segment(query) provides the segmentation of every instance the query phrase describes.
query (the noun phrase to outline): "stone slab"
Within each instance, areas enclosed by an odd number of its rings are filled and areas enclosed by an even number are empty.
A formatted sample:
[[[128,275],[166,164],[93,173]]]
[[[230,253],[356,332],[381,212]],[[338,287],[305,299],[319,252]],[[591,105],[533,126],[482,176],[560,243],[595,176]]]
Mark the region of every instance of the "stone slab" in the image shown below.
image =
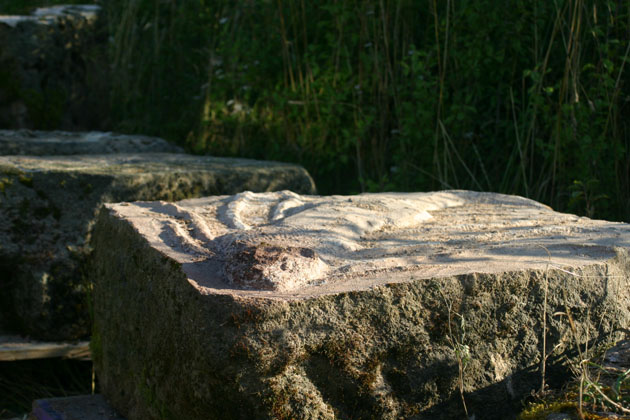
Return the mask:
[[[34,401],[31,414],[27,420],[125,420],[112,409],[101,394],[69,397],[40,399]]]
[[[201,198],[172,203],[152,202],[109,204],[102,209],[93,236],[94,315],[93,356],[102,388],[114,406],[129,419],[310,418],[463,419],[458,366],[463,366],[462,384],[469,414],[483,419],[513,419],[522,399],[540,386],[544,313],[546,318],[547,384],[566,380],[568,362],[577,342],[588,340],[591,347],[616,335],[613,331],[630,323],[630,226],[558,213],[543,205],[521,197],[463,191],[433,193],[385,194],[321,197],[282,192]],[[568,313],[577,329],[574,335],[567,320]]]
[[[91,360],[89,345],[89,341],[73,342],[42,342],[25,338],[20,336],[8,335],[0,334],[0,362],[37,359],[50,358],[60,358],[86,360]]]
[[[85,20],[89,22],[96,20],[101,9],[100,5],[58,5],[54,6],[37,8],[29,15],[0,15],[0,24],[4,24],[15,29],[20,24],[29,23],[33,23],[46,26],[56,24],[61,20],[69,20],[78,19]]]
[[[83,279],[86,259],[90,252],[88,242],[92,225],[101,204],[107,202],[161,199],[172,200],[216,194],[233,194],[244,190],[268,191],[289,189],[305,193],[314,193],[314,182],[302,167],[283,163],[162,153],[50,156],[0,156],[0,305],[0,323],[17,333],[54,341],[76,339],[88,335],[90,322],[88,314],[87,285]]]
[[[29,155],[34,156],[57,155],[100,154],[125,153],[144,153],[148,152],[161,153],[184,153],[183,149],[160,138],[140,135],[129,135],[106,132],[74,132],[52,131],[12,130],[0,130],[0,155]]]

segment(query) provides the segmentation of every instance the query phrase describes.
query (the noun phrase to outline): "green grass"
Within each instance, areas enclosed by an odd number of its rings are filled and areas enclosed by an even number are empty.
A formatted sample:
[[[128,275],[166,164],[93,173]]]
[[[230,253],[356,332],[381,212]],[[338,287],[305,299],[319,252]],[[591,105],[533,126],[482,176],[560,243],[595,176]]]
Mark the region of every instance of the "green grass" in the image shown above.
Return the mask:
[[[92,362],[83,361],[56,359],[41,359],[26,361],[0,362],[0,419],[8,418],[30,412],[33,400],[43,398],[90,394],[92,385]]]

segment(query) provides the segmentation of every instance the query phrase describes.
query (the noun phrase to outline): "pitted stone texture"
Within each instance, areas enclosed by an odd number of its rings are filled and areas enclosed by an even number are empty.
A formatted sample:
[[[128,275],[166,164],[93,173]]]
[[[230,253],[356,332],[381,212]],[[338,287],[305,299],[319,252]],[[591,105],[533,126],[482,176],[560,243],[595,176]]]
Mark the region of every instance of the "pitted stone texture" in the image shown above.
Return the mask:
[[[215,194],[233,194],[244,190],[267,191],[290,189],[306,193],[314,193],[314,184],[307,172],[299,166],[283,163],[160,153],[52,156],[0,156],[0,302],[0,319],[16,332],[33,335],[39,338],[59,340],[85,336],[89,329],[86,286],[81,274],[89,251],[88,242],[92,225],[100,205],[105,202],[161,199],[172,200]]]
[[[150,202],[107,205],[100,213],[93,238],[95,253],[93,269],[95,316],[93,355],[103,389],[117,409],[131,420],[167,418],[171,415],[192,419],[235,418],[321,418],[446,419],[464,417],[458,390],[457,354],[470,351],[463,378],[469,412],[482,419],[510,419],[520,407],[520,400],[539,386],[544,306],[547,301],[547,383],[566,380],[566,361],[577,340],[590,339],[592,347],[614,336],[613,331],[630,323],[630,225],[593,220],[555,212],[541,204],[520,197],[462,191],[321,197],[282,192],[184,200],[177,203]],[[579,337],[574,339],[566,318],[557,313],[570,313]]]
[[[60,131],[0,130],[0,155],[29,155],[34,156],[59,155],[98,154],[127,153],[184,153],[183,149],[160,138],[140,135],[129,135],[106,132],[66,132]]]
[[[184,264],[187,275],[201,286],[217,289],[263,290],[304,295],[370,287],[382,277],[391,282],[390,273],[409,272],[424,277],[457,275],[472,272],[503,272],[508,266],[511,270],[582,265],[613,258],[615,246],[630,247],[630,230],[627,225],[591,220],[568,214],[556,213],[544,205],[520,197],[469,192],[367,194],[349,197],[322,197],[302,196],[288,191],[260,194],[245,192],[232,197],[212,197],[188,200],[177,203],[139,203],[132,205],[111,205],[112,211],[131,221],[156,249]],[[553,261],[548,261],[548,250],[554,256]],[[211,269],[219,260],[223,266]],[[369,274],[370,281],[363,280]]]

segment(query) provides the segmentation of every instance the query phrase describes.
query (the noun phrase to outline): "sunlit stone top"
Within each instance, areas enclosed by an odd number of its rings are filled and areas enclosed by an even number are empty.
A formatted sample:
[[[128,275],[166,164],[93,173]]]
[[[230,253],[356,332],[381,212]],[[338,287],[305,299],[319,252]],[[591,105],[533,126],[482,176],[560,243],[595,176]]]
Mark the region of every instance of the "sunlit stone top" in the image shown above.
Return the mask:
[[[35,156],[48,155],[104,154],[115,153],[162,152],[183,153],[182,149],[160,138],[141,135],[130,135],[107,132],[77,132],[55,131],[21,130],[0,130],[0,155],[31,155]]]
[[[555,212],[546,206],[522,197],[464,191],[449,191],[430,193],[389,193],[323,197],[299,195],[286,191],[256,194],[248,192],[235,195],[186,200],[177,203],[143,202],[106,205],[113,214],[128,221],[153,247],[181,264],[191,283],[209,292],[224,293],[259,294],[275,297],[301,296],[367,288],[386,283],[408,281],[414,278],[441,277],[476,272],[497,272],[550,267],[564,269],[604,261],[614,256],[614,247],[628,247],[630,243],[630,225],[600,221]]]
[[[0,22],[15,28],[20,22],[32,22],[45,25],[50,25],[55,23],[61,18],[70,18],[79,17],[91,22],[96,19],[101,8],[97,5],[85,4],[87,5],[59,5],[48,7],[36,8],[31,15],[0,15]]]

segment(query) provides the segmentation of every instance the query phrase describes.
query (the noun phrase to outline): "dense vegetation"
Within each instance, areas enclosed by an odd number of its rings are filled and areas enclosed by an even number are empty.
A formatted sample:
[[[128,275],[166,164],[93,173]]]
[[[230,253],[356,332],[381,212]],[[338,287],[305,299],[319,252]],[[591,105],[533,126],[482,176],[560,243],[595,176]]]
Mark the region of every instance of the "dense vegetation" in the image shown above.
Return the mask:
[[[301,162],[314,175],[321,193],[348,193],[366,191],[465,188],[520,194],[545,202],[556,208],[598,217],[630,220],[630,107],[629,73],[625,68],[630,46],[630,3],[622,1],[567,0],[499,2],[495,0],[450,0],[258,1],[202,0],[194,1],[112,0],[107,2],[114,87],[112,104],[119,130],[155,133],[182,142],[195,151]]]
[[[627,67],[630,48],[630,2],[618,0],[515,0],[509,4],[495,0],[348,0],[344,1],[266,0],[109,0],[103,3],[110,38],[111,124],[115,130],[159,135],[188,146],[194,152],[300,162],[312,173],[322,194],[368,191],[414,191],[460,188],[520,194],[549,204],[557,209],[600,218],[630,221],[630,78]]]

